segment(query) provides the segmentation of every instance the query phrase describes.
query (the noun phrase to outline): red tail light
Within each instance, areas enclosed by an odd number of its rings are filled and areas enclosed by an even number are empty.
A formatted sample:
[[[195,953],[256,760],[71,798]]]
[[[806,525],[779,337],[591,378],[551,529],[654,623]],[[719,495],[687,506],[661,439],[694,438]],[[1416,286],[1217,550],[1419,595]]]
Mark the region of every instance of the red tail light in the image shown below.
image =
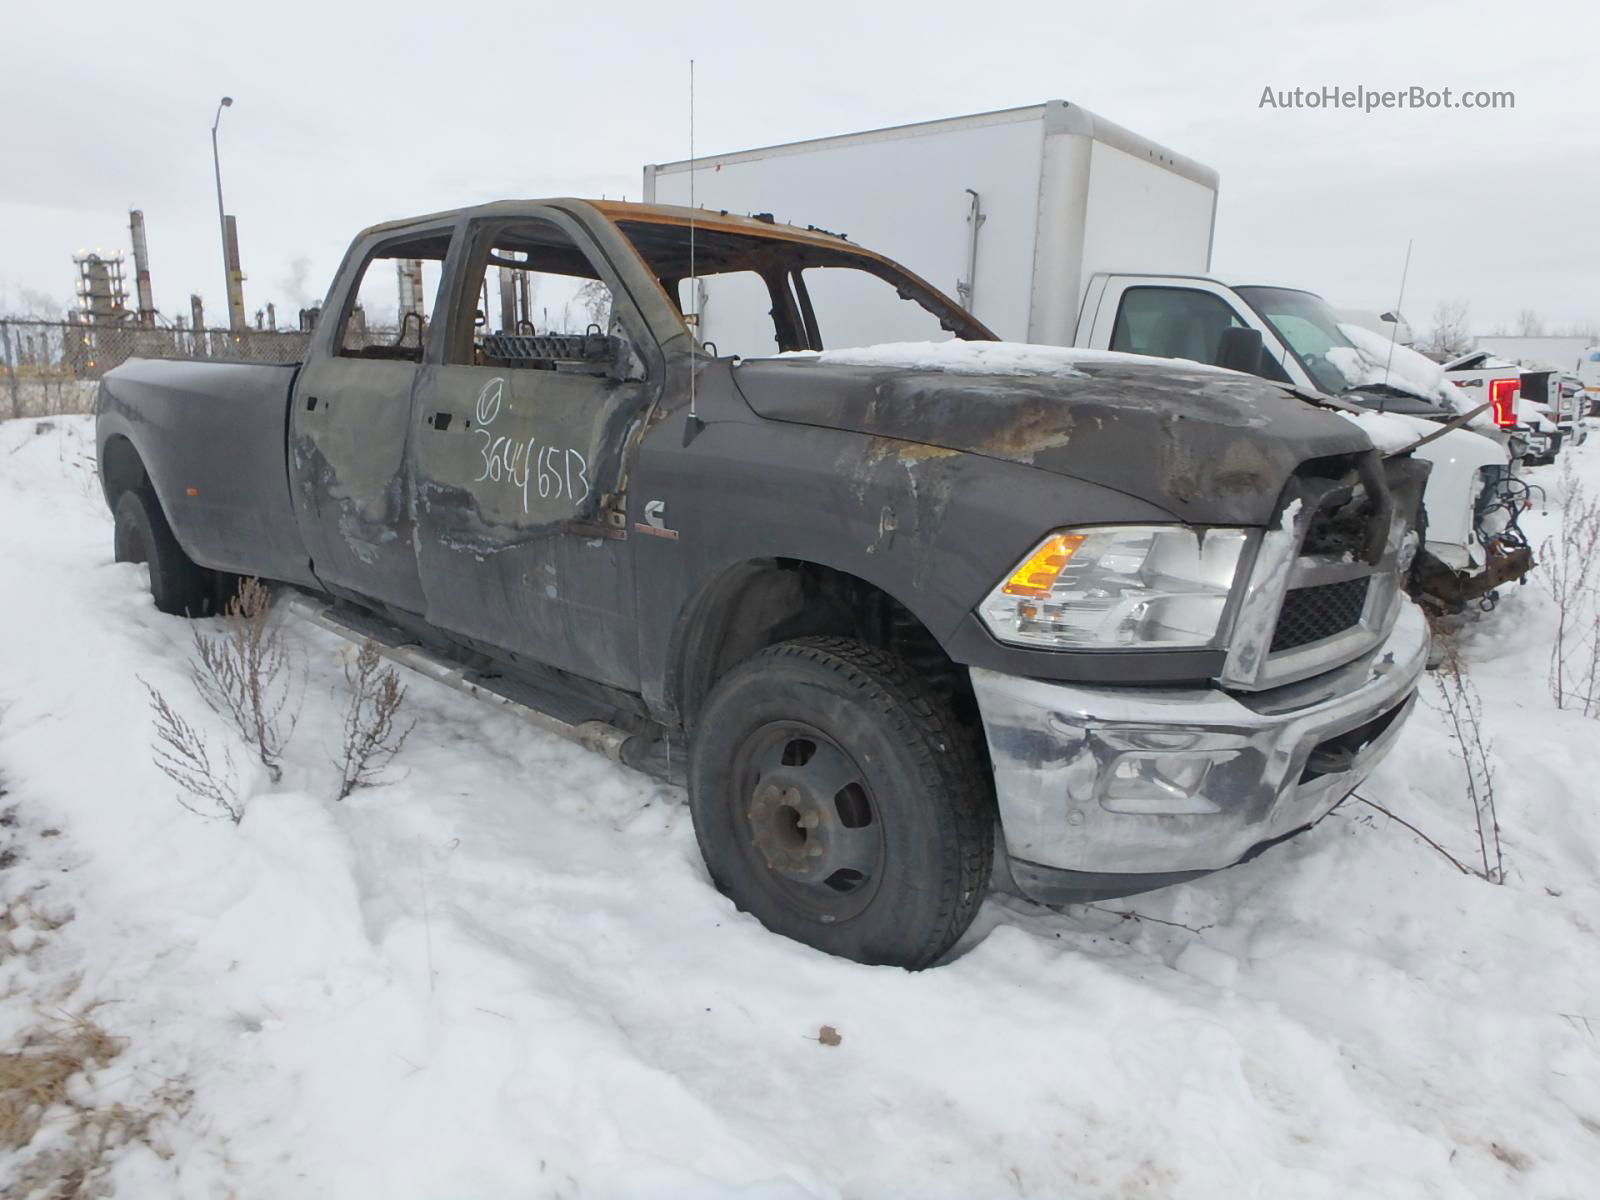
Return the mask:
[[[1517,423],[1515,404],[1520,388],[1520,379],[1514,378],[1493,379],[1490,383],[1490,396],[1494,420],[1497,425],[1503,428],[1514,427]]]

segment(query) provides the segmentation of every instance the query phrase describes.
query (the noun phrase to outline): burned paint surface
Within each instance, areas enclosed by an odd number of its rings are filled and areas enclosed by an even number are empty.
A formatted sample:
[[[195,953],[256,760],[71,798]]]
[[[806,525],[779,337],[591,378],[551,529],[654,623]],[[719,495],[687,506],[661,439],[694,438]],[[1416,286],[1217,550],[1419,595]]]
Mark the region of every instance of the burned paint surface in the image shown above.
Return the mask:
[[[297,518],[317,576],[327,587],[365,596],[410,613],[423,614],[426,606],[415,550],[409,493],[408,458],[416,364],[359,360],[334,356],[312,356],[299,376],[290,408],[289,472],[295,491]]]
[[[621,485],[624,457],[653,393],[647,384],[604,375],[447,365],[425,369],[417,388],[426,417],[413,430],[416,549],[431,623],[487,644],[540,653],[545,664],[619,686],[636,686],[631,565],[626,539],[607,536],[606,521]]]
[[[1068,376],[988,376],[822,363],[807,359],[756,360],[740,366],[736,380],[757,413],[775,420],[845,429],[981,455],[1111,487],[1158,504],[1176,517],[1201,523],[1265,524],[1294,468],[1305,459],[1364,450],[1368,443],[1341,418],[1312,408],[1274,386],[1252,378],[1161,363],[1085,362]]]
[[[681,535],[678,540],[634,539],[642,681],[652,706],[667,706],[676,650],[693,624],[697,599],[725,575],[751,563],[792,561],[818,564],[865,581],[902,603],[956,661],[1050,678],[1169,683],[1203,681],[1220,669],[1222,655],[1210,651],[1169,653],[1035,652],[1003,646],[985,632],[972,613],[983,597],[1048,530],[1064,523],[1168,522],[1172,514],[1158,504],[1094,482],[1063,477],[1025,464],[900,438],[770,420],[754,411],[761,402],[742,365],[710,363],[700,378],[698,425],[691,426],[670,392],[663,404],[675,404],[642,441],[630,493],[630,521],[645,497],[663,501]]]

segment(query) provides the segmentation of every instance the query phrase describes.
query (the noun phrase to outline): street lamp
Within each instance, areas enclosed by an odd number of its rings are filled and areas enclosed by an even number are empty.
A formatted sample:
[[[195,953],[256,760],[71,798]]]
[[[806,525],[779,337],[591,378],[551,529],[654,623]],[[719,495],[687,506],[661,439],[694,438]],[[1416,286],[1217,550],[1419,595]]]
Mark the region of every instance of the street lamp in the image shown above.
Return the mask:
[[[243,301],[238,279],[238,269],[228,232],[228,223],[224,208],[220,171],[220,160],[218,148],[218,129],[223,108],[232,107],[233,99],[224,95],[219,103],[211,130],[220,229],[225,271],[225,293],[228,300],[230,315],[230,328],[239,329],[242,323]]]

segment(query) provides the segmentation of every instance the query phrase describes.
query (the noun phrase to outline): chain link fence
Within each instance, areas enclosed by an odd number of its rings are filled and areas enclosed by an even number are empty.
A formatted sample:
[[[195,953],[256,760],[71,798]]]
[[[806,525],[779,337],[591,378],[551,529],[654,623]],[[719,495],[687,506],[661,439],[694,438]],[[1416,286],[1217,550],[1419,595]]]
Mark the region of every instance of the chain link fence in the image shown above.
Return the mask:
[[[12,417],[44,416],[92,411],[97,380],[106,372],[133,357],[280,364],[304,360],[311,334],[307,332],[146,327],[129,322],[115,325],[0,318],[0,413]]]

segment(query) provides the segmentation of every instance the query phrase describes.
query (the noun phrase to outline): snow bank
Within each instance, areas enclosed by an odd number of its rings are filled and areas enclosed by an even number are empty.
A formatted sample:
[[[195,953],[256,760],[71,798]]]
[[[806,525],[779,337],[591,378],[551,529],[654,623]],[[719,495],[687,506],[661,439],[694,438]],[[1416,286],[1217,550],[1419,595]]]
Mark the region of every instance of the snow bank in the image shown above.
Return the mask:
[[[542,1196],[849,1197],[1511,1197],[1591,1195],[1600,1159],[1600,1056],[1594,1019],[1600,987],[1600,816],[1592,802],[1594,722],[1554,710],[1544,688],[1552,614],[1542,587],[1518,588],[1468,635],[1465,650],[1486,702],[1510,881],[1500,888],[1461,874],[1404,829],[1353,801],[1306,835],[1226,873],[1141,897],[1059,913],[992,898],[957,961],[917,975],[830,959],[768,934],[709,885],[678,794],[421,678],[409,680],[416,729],[390,784],[334,804],[335,682],[347,649],[325,633],[296,625],[292,640],[311,673],[283,784],[258,791],[240,828],[191,817],[153,766],[142,678],[168,692],[220,747],[227,734],[193,699],[184,672],[190,625],[153,611],[141,569],[110,563],[110,527],[89,471],[90,422],[66,419],[40,434],[31,420],[0,425],[0,776],[17,823],[0,831],[16,861],[0,873],[0,900],[23,895],[72,919],[52,931],[28,927],[0,960],[0,1038],[39,1018],[33,999],[58,983],[128,1045],[94,1093],[114,1100],[174,1079],[194,1100],[157,1131],[167,1158],[134,1147],[114,1155],[117,1196],[331,1199]],[[1395,754],[1362,790],[1471,861],[1477,854],[1462,772],[1430,682]],[[1600,488],[1600,455],[1589,445],[1567,455]],[[0,1153],[0,1194],[8,1192],[22,1155]]]
[[[820,351],[795,351],[773,356],[779,359],[810,359],[829,364],[950,371],[954,373],[1082,375],[1077,366],[1088,363],[1127,363],[1148,365],[1155,361],[1191,370],[1214,371],[1219,369],[1188,360],[1163,359],[1117,352],[1011,343],[951,340],[942,342],[890,343],[869,347]]]

